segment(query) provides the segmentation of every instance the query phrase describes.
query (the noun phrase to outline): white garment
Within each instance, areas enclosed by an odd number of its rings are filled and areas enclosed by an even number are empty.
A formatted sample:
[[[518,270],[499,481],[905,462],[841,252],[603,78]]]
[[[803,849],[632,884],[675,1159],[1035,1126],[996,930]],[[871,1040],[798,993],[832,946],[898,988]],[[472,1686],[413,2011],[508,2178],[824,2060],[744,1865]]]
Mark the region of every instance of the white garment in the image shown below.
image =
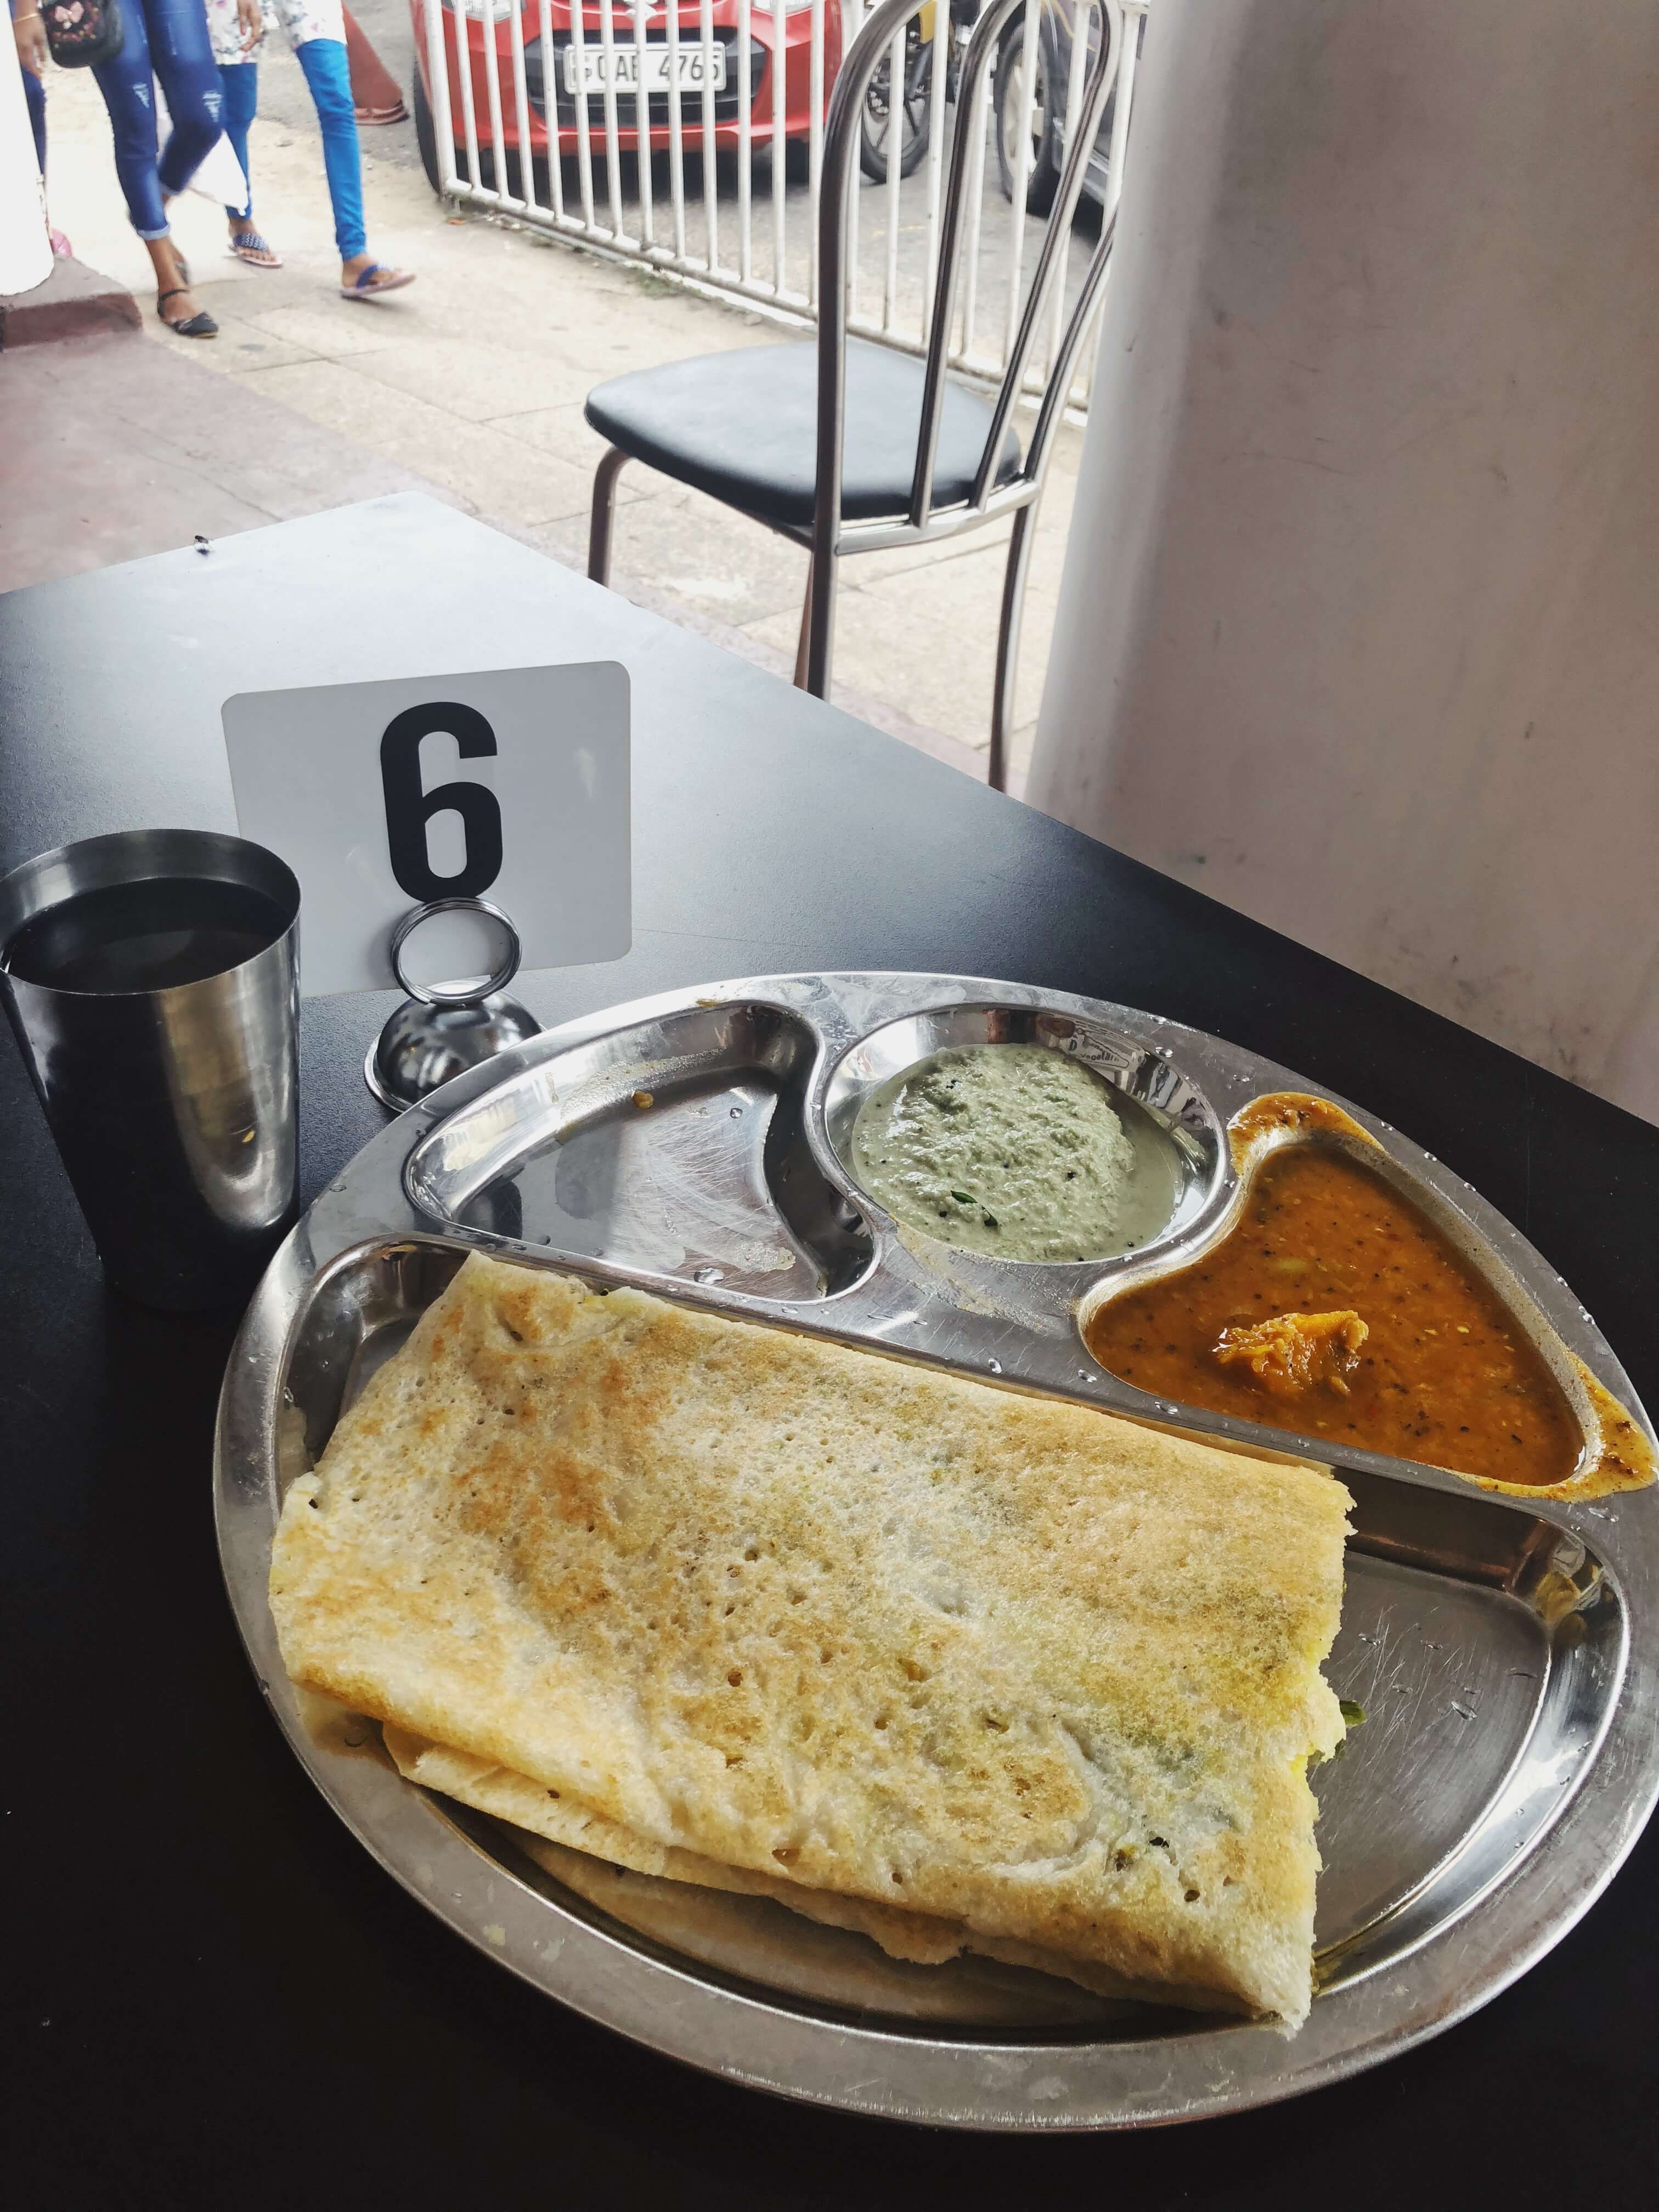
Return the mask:
[[[236,0],[206,0],[208,21],[215,58],[222,67],[260,59],[265,34],[274,28],[282,28],[293,49],[318,38],[344,43],[343,0],[264,0],[264,24],[259,40],[250,49],[243,50]]]
[[[248,186],[239,161],[227,137],[222,132],[191,177],[185,189],[223,207],[245,207],[248,203]],[[153,86],[159,143],[164,145],[172,125],[161,88],[158,81]]]

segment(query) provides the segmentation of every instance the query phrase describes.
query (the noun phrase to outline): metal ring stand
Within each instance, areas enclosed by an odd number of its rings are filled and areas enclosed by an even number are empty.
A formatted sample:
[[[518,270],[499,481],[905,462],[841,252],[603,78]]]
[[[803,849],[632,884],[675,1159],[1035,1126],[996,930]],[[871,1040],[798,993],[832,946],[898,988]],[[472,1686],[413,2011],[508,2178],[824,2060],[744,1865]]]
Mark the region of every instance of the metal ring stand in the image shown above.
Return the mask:
[[[394,928],[388,949],[394,977],[410,999],[432,1006],[473,1006],[506,988],[516,974],[520,962],[521,943],[512,919],[492,902],[478,896],[452,896],[432,901],[411,910]],[[409,938],[424,921],[442,913],[459,910],[478,912],[500,924],[508,947],[500,964],[483,981],[448,989],[441,985],[420,985],[404,973],[401,952]]]
[[[406,915],[394,928],[388,950],[393,975],[408,995],[370,1045],[364,1063],[365,1079],[373,1095],[395,1112],[402,1112],[452,1077],[538,1035],[543,1024],[521,1003],[503,994],[521,963],[521,942],[515,925],[501,909],[480,896],[451,896],[428,902]],[[483,914],[503,932],[506,951],[489,975],[452,988],[416,983],[404,971],[403,953],[409,939],[428,919],[453,910]]]

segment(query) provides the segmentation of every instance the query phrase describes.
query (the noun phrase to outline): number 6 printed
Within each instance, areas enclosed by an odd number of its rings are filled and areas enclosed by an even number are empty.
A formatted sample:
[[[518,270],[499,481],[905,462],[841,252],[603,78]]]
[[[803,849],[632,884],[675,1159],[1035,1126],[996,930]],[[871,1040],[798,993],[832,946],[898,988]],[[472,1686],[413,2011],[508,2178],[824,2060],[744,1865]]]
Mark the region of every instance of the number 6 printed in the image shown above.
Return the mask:
[[[501,811],[495,793],[483,785],[456,779],[426,793],[421,785],[420,746],[425,736],[441,731],[453,735],[461,759],[495,757],[498,750],[494,730],[482,712],[457,702],[428,702],[403,710],[388,724],[380,744],[380,765],[389,854],[392,872],[400,888],[422,904],[439,898],[482,896],[494,883],[501,870],[503,854]],[[461,869],[451,876],[439,875],[431,866],[427,839],[428,825],[434,814],[447,811],[456,812],[463,825],[465,857]]]

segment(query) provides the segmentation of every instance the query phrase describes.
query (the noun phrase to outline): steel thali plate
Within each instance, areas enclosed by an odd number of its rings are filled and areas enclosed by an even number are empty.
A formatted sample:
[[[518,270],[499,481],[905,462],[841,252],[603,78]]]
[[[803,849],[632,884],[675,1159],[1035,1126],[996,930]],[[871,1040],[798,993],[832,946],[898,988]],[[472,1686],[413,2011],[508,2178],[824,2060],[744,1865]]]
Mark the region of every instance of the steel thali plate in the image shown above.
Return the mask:
[[[850,2110],[964,2127],[1054,2130],[1154,2124],[1251,2106],[1347,2075],[1435,2033],[1492,1997],[1563,1936],[1613,1876],[1659,1796],[1659,1494],[1500,1496],[1452,1474],[1152,1399],[1098,1368],[1082,1345],[1078,1318],[1109,1291],[1179,1263],[1224,1231],[1240,1195],[1225,1125],[1252,1098],[1289,1089],[1333,1100],[1383,1146],[1388,1170],[1495,1284],[1567,1387],[1593,1456],[1599,1384],[1652,1433],[1609,1346],[1559,1275],[1471,1189],[1398,1133],[1286,1070],[1157,1016],[1030,987],[944,975],[866,974],[751,978],[635,1002],[567,1024],[452,1083],[377,1137],[320,1196],[278,1255],[249,1311],[226,1376],[215,1466],[220,1546],[230,1598],[262,1688],[298,1757],[349,1828],[408,1889],[468,1940],[581,2014],[731,2080]],[[539,1851],[514,1832],[401,1781],[369,1725],[294,1688],[283,1672],[265,1595],[271,1536],[285,1484],[315,1462],[340,1413],[473,1249],[937,1364],[1002,1386],[1060,1395],[1214,1441],[1334,1464],[1356,1499],[1341,1628],[1326,1675],[1369,1713],[1342,1758],[1319,1770],[1318,1996],[1301,2032],[1102,2001],[1050,1978],[973,1960],[915,1967],[765,1901],[695,1892]],[[942,1043],[1030,1040],[1080,1056],[1119,1090],[1127,1120],[1163,1130],[1176,1163],[1175,1216],[1165,1235],[1119,1261],[1036,1266],[980,1257],[902,1231],[863,1194],[844,1164],[852,1119],[866,1092]]]

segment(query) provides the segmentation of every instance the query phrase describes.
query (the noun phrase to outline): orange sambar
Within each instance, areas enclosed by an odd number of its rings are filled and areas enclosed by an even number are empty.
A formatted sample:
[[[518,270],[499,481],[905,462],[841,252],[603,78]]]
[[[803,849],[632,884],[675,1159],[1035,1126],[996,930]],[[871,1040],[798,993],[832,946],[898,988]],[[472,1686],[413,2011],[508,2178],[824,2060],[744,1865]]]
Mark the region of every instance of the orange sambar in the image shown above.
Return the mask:
[[[1571,1475],[1581,1448],[1579,1431],[1564,1393],[1532,1343],[1491,1287],[1472,1273],[1448,1241],[1380,1176],[1329,1145],[1304,1140],[1273,1154],[1254,1175],[1241,1220],[1218,1245],[1195,1263],[1103,1305],[1085,1330],[1089,1349],[1105,1369],[1146,1391],[1232,1415],[1511,1484],[1553,1484]],[[1290,1400],[1267,1389],[1246,1364],[1223,1364],[1216,1352],[1223,1331],[1288,1314],[1323,1315],[1357,1312],[1369,1332],[1344,1384],[1326,1380]]]

